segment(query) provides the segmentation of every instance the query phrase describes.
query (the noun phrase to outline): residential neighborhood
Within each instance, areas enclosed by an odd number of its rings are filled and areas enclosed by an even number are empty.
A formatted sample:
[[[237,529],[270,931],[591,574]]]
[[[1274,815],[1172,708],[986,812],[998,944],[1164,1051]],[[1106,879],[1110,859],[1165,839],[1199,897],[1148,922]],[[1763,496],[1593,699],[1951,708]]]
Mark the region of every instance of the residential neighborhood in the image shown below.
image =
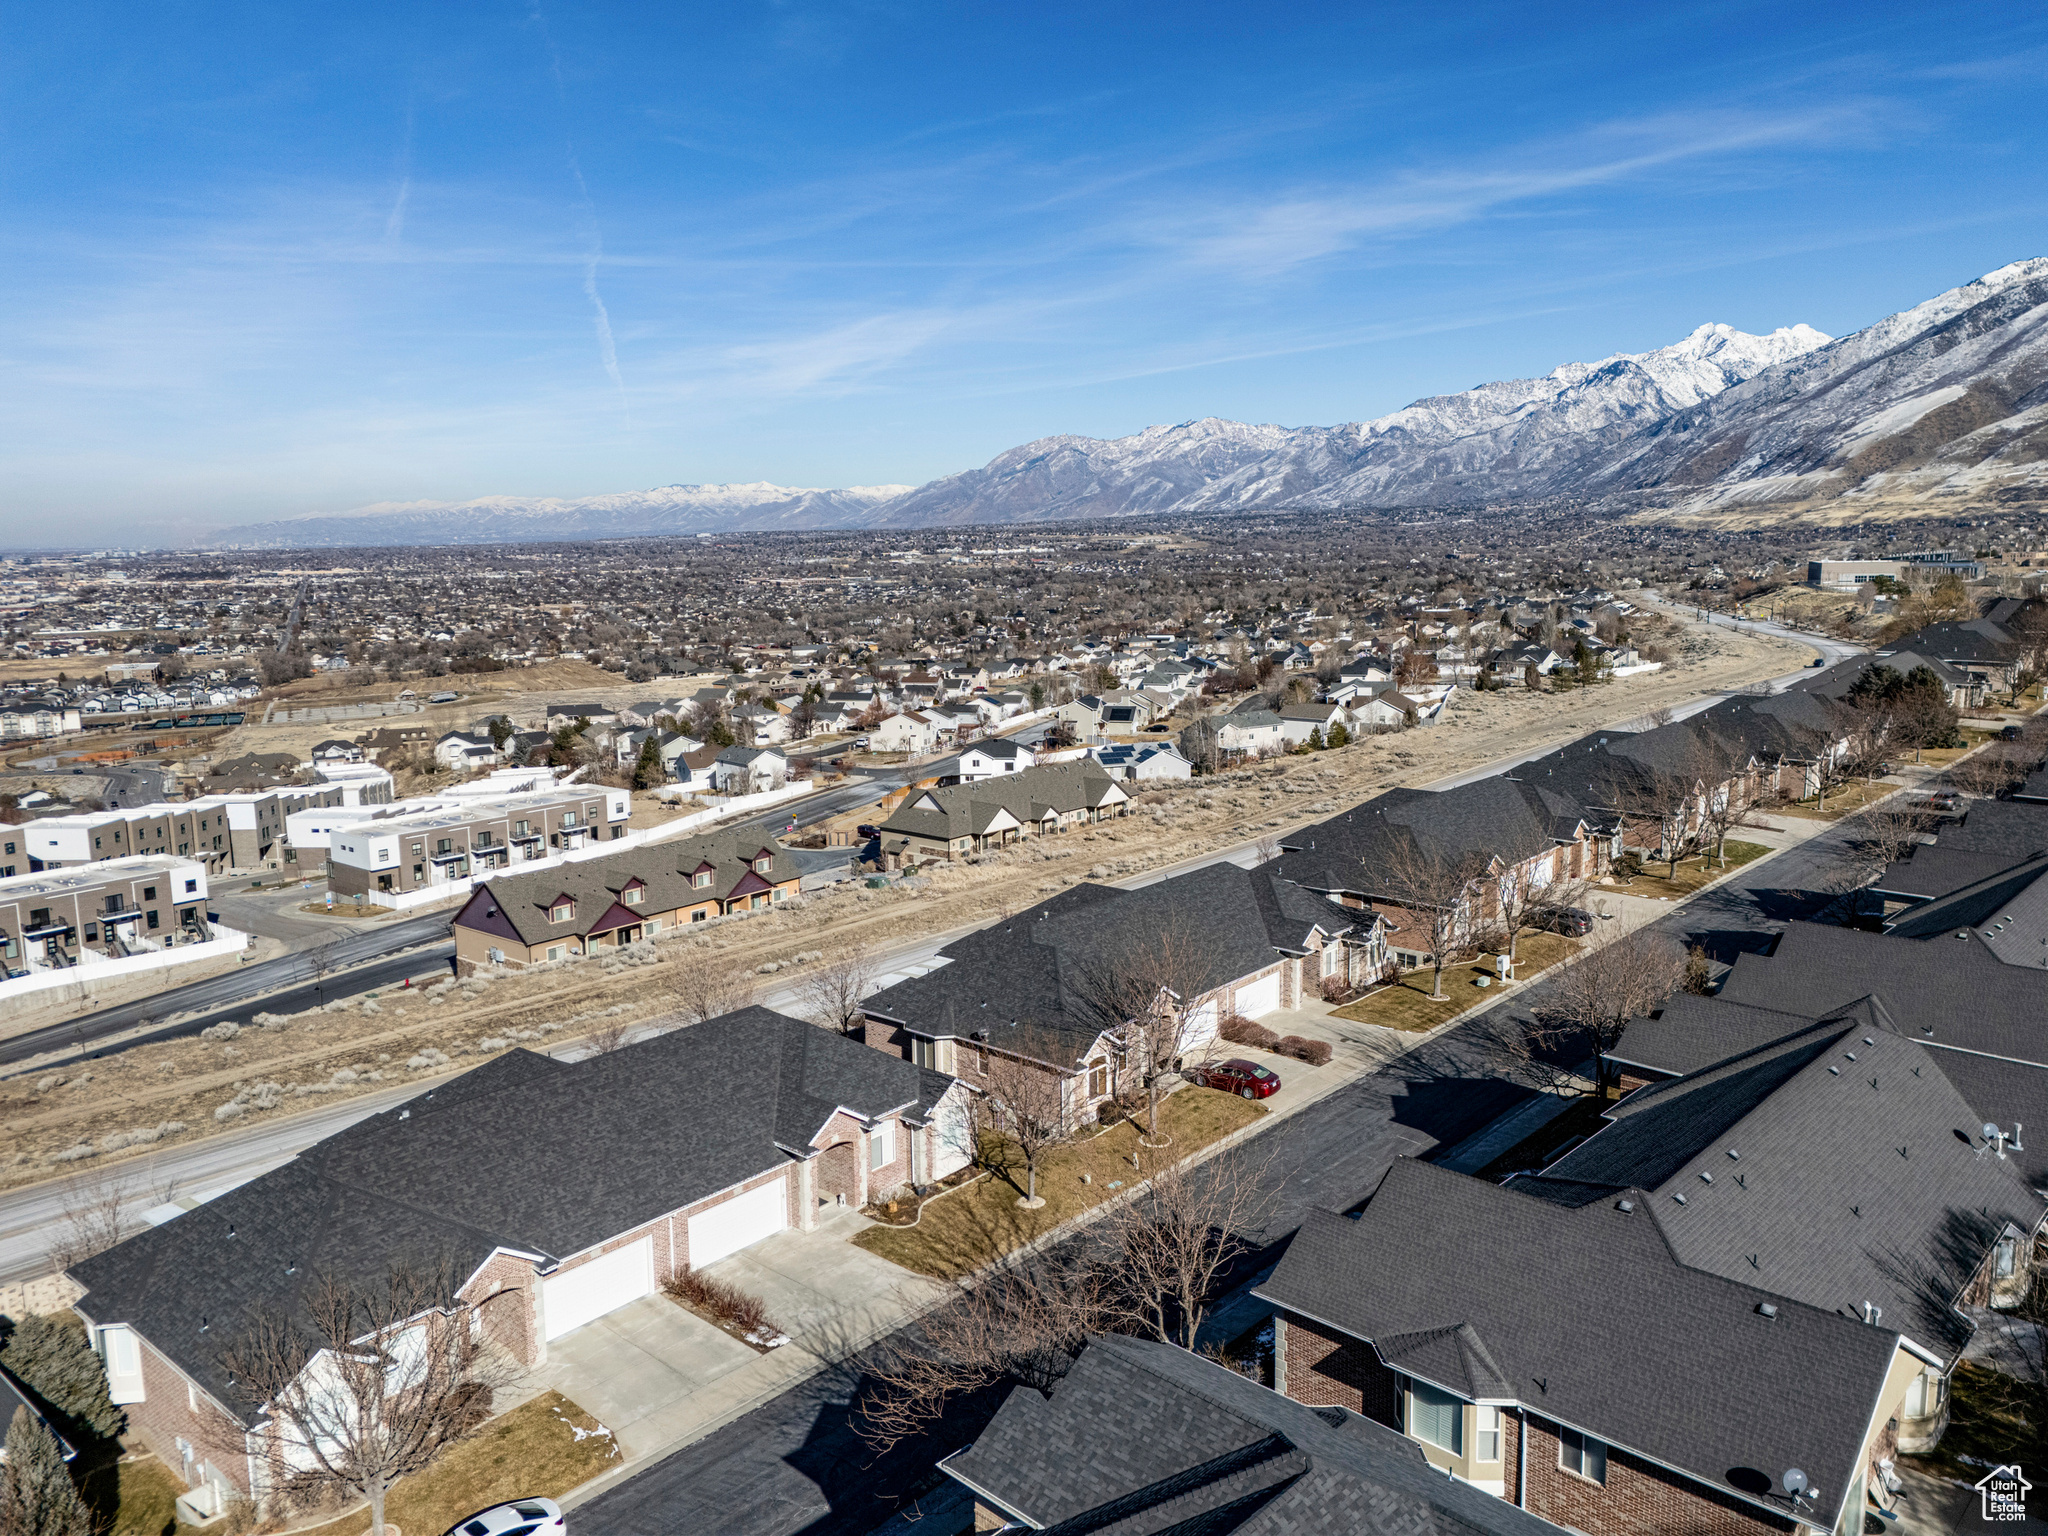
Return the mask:
[[[1456,726],[1461,691],[1491,692],[1485,670],[1396,684],[1400,646],[1330,670],[1275,652],[1280,690],[1208,690],[1197,663],[1130,647],[1131,689],[1089,688],[1013,727],[945,700],[994,676],[888,669],[847,704],[868,745],[829,757],[767,723],[802,707],[731,685],[430,736],[390,727],[227,760],[230,791],[119,809],[51,808],[6,826],[25,867],[0,881],[10,969],[55,975],[242,939],[208,913],[218,882],[317,873],[335,907],[445,911],[449,967],[398,1012],[499,1002],[499,1032],[363,1070],[419,1084],[229,1187],[171,1204],[61,1272],[133,1442],[174,1470],[187,1519],[286,1506],[312,1356],[252,1397],[253,1321],[294,1316],[305,1338],[336,1280],[417,1298],[402,1325],[427,1351],[417,1392],[484,1393],[507,1424],[544,1390],[609,1419],[627,1460],[571,1513],[602,1529],[632,1489],[665,1489],[730,1426],[772,1421],[830,1334],[869,1364],[828,1431],[875,1452],[876,1529],[914,1504],[958,1532],[1200,1520],[1219,1529],[1350,1529],[1357,1509],[1416,1529],[1836,1532],[1930,1508],[2003,1372],[2023,1371],[2048,1268],[2048,1172],[2028,1125],[2048,1122],[2048,1051],[2038,1026],[2048,930],[2048,740],[2027,700],[2032,607],[1988,603],[1968,645],[1937,623],[1684,709],[1650,713],[1434,781],[1318,798],[1316,764]],[[1308,794],[1221,850],[1129,870],[1118,839],[1299,765]],[[963,931],[944,932],[945,895],[987,870],[1037,866],[1039,894]],[[928,941],[801,940],[811,909],[881,913],[925,906]],[[518,1004],[519,987],[633,976],[643,1006],[574,1013]],[[783,798],[849,794],[838,821],[872,818],[842,844],[777,818]],[[1512,690],[1546,688],[1577,640],[1504,661]],[[286,1085],[245,1077],[221,1104],[223,1125],[275,1107]],[[1133,1256],[1190,1229],[1178,1291]],[[789,923],[791,939],[742,973],[719,957]],[[642,820],[641,793],[681,802]]]

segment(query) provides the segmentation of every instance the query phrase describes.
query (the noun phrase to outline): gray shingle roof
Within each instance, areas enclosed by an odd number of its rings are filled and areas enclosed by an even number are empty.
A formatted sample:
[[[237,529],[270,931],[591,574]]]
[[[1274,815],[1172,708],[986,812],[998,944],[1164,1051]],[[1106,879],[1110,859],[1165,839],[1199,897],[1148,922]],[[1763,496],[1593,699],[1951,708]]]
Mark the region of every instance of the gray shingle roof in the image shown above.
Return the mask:
[[[1201,1358],[1158,1342],[1112,1337],[1093,1340],[1049,1396],[1017,1389],[975,1443],[944,1463],[962,1481],[1057,1536],[1134,1536],[1173,1532],[1191,1536],[1297,1536],[1301,1533],[1373,1533],[1377,1536],[1533,1536],[1556,1528],[1507,1502],[1432,1470],[1414,1442],[1365,1418],[1299,1404]]]
[[[448,1260],[459,1282],[499,1246],[562,1258],[808,1153],[810,1141],[839,1107],[866,1119],[908,1107],[917,1119],[928,1113],[953,1079],[799,1020],[754,1007],[570,1064],[517,1050],[402,1106],[368,1118],[308,1148],[286,1165],[72,1268],[87,1292],[79,1307],[97,1322],[129,1322],[225,1402],[234,1402],[215,1360],[224,1338],[258,1305],[288,1309],[316,1273],[373,1277],[394,1265]]]
[[[1831,1520],[1856,1473],[1868,1416],[1897,1348],[1897,1335],[1685,1265],[1673,1255],[1663,1202],[1635,1191],[1632,1214],[1604,1191],[1588,1191],[1579,1203],[1561,1203],[1411,1160],[1395,1162],[1357,1220],[1314,1210],[1259,1295],[1361,1340],[1396,1340],[1466,1325],[1516,1399],[1536,1413],[1666,1464],[1730,1495],[1742,1493],[1729,1476],[1747,1469],[1772,1477],[1789,1465],[1806,1468],[1824,1493],[1822,1513]],[[1775,1319],[1756,1311],[1765,1300],[1778,1306]],[[1422,1375],[1412,1359],[1400,1368]]]
[[[2043,1020],[2043,980],[2038,970],[2006,965],[1979,938],[1915,940],[1814,923],[1789,922],[1769,955],[1741,954],[1721,984],[1719,998],[1818,1019],[1830,1017],[1860,997],[1878,993],[1903,1031],[1927,1043],[2035,1062],[2048,1061],[2048,1027]]]
[[[1095,884],[1075,886],[1009,919],[950,943],[938,953],[950,963],[876,993],[864,1005],[870,1016],[899,1021],[921,1035],[963,1038],[985,1030],[992,1045],[1066,1067],[1107,1028],[1123,1021],[1105,1018],[1089,979],[1170,932],[1203,962],[1200,974],[1188,979],[1196,995],[1271,966],[1286,952],[1300,952],[1313,926],[1331,935],[1351,929],[1353,914],[1277,875],[1272,865],[1249,871],[1223,862],[1131,891]]]
[[[2014,860],[2010,852],[1985,852],[1938,844],[1917,846],[1907,858],[1891,862],[1869,888],[1876,893],[1929,901],[1960,891],[2012,866]]]
[[[1683,1078],[1643,1088],[1611,1112],[1613,1123],[1548,1168],[1543,1176],[1588,1184],[1646,1189],[1657,1197],[1656,1213],[1680,1262],[1856,1318],[1867,1301],[1924,1348],[1953,1359],[1973,1329],[1954,1309],[1962,1291],[2007,1223],[2029,1233],[2048,1211],[2012,1163],[1981,1155],[1973,1137],[1982,1120],[1922,1045],[1874,1024],[1828,1021]]]

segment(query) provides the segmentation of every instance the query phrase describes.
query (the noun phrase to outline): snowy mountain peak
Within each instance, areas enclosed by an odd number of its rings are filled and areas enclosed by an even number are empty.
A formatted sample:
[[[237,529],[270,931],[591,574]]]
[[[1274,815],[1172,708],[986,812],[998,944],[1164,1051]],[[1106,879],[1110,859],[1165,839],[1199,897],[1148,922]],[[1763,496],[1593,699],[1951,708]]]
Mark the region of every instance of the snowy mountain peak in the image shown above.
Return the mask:
[[[1709,321],[1669,345],[1421,399],[1376,420],[1300,429],[1206,417],[1146,427],[1120,439],[1054,434],[1009,449],[981,467],[919,485],[808,489],[763,484],[683,485],[573,500],[496,497],[461,503],[393,503],[227,532],[237,542],[301,544],[446,543],[719,531],[1008,523],[1148,514],[1455,504],[1483,500],[1646,492],[1673,505],[1864,496],[1874,492],[1955,495],[2020,484],[2048,489],[2048,257],[2011,263],[1836,341],[1802,323],[1756,335]]]

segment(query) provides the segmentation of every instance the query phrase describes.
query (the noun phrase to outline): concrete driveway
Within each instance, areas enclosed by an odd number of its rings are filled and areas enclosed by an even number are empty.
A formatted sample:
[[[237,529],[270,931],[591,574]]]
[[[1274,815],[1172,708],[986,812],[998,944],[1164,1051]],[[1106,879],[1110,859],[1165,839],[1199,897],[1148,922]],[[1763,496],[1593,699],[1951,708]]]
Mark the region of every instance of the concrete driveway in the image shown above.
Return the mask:
[[[525,1378],[503,1406],[554,1388],[582,1406],[615,1432],[628,1467],[695,1439],[827,1363],[841,1361],[901,1325],[941,1289],[851,1244],[850,1238],[870,1223],[853,1211],[838,1211],[811,1233],[785,1231],[705,1268],[704,1273],[763,1300],[771,1319],[792,1341],[764,1355],[660,1294],[642,1298],[549,1344],[547,1365]]]

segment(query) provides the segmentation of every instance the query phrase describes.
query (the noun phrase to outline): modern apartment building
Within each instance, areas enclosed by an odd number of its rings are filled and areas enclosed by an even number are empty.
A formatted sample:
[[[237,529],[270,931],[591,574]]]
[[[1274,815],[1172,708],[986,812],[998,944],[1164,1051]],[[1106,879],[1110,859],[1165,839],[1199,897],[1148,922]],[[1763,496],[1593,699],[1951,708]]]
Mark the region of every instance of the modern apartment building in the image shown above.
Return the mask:
[[[267,790],[203,796],[199,798],[51,817],[23,824],[18,828],[30,873],[141,855],[200,859],[210,875],[275,867],[281,862],[281,838],[288,813],[308,807],[342,805],[346,796],[341,785],[326,784],[279,787]]]
[[[573,786],[525,795],[452,804],[398,816],[360,816],[336,826],[328,833],[328,888],[336,897],[402,895],[623,838],[631,814],[630,791],[592,786]]]
[[[6,977],[78,965],[81,950],[90,950],[112,959],[212,938],[206,919],[207,875],[203,862],[186,856],[141,856],[0,879],[0,957]]]

